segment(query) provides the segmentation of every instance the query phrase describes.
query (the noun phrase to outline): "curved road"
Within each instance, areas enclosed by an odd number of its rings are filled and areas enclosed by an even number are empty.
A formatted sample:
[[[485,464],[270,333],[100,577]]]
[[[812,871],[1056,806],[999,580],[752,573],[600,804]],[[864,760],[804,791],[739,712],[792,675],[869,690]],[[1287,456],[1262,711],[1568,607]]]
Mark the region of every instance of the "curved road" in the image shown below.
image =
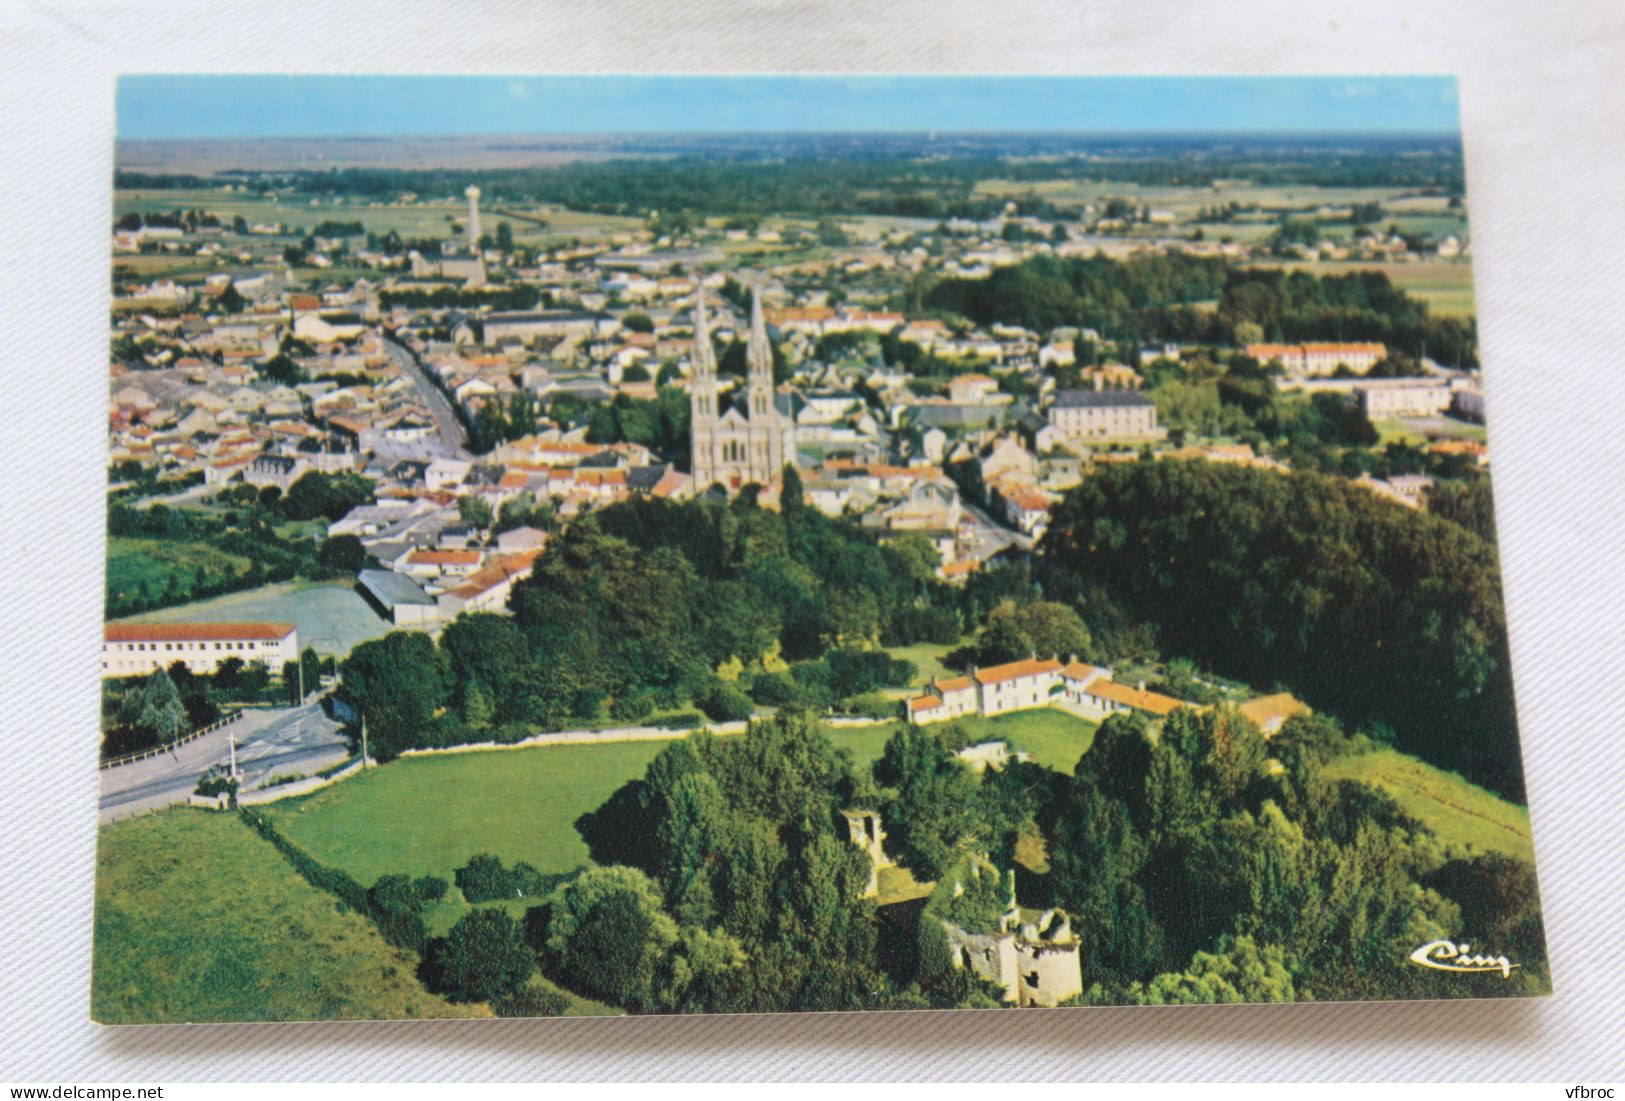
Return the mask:
[[[312,773],[344,760],[350,752],[341,727],[323,712],[318,700],[299,707],[247,712],[232,724],[162,754],[99,772],[101,791],[99,820],[102,824],[164,806],[187,802],[200,777],[213,766],[226,767],[230,759],[230,742],[235,738],[238,769],[245,789],[259,785],[273,774]]]

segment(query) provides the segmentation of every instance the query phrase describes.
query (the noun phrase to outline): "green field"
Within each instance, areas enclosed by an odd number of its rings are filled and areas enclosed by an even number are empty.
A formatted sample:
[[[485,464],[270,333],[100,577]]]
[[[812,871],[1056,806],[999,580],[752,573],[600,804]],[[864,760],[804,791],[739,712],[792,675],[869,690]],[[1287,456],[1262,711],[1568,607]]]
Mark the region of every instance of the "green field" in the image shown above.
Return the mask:
[[[301,647],[314,646],[321,654],[345,655],[358,643],[384,635],[392,625],[380,618],[352,587],[343,583],[284,582],[133,616],[127,622],[190,622],[253,621],[294,622],[298,628]]]
[[[1042,708],[989,717],[977,715],[961,717],[952,721],[975,743],[998,740],[1006,741],[1013,749],[1028,752],[1035,763],[1070,775],[1079,759],[1091,747],[1097,724],[1054,708]],[[886,741],[896,729],[897,723],[868,727],[826,728],[830,739],[837,747],[848,749],[859,764],[871,764],[881,756]]]
[[[976,742],[1004,739],[1013,749],[1028,752],[1035,763],[1070,775],[1080,758],[1091,747],[1097,724],[1054,708],[1042,708],[989,717],[968,715],[954,721]]]
[[[185,542],[145,538],[109,537],[107,551],[106,584],[115,593],[135,593],[144,582],[154,596],[163,595],[173,576],[181,594],[192,592],[198,567],[217,577],[228,573],[239,574],[247,570],[250,564],[248,559],[222,552],[204,542]]]
[[[882,755],[885,744],[897,727],[895,722],[867,726],[847,727],[825,727],[825,733],[836,748],[848,750],[857,766],[871,766]]]
[[[1471,263],[1466,260],[1430,260],[1399,263],[1348,261],[1289,262],[1284,264],[1255,263],[1256,268],[1277,266],[1305,270],[1317,275],[1343,275],[1364,270],[1379,271],[1385,274],[1396,287],[1428,303],[1431,313],[1448,317],[1466,317],[1476,313]],[[1401,227],[1412,231],[1417,228],[1400,218]]]
[[[942,661],[948,653],[969,643],[974,636],[967,635],[953,644],[922,643],[888,648],[888,653],[894,658],[904,659],[913,662],[917,669],[914,686],[900,692],[899,695],[914,695],[918,686],[930,679],[955,676],[960,671],[948,668]]]
[[[103,828],[98,840],[91,1017],[104,1024],[331,1019],[391,1019],[480,1016],[484,1007],[454,1005],[426,992],[415,978],[416,959],[386,943],[368,921],[302,880],[273,848],[233,816],[194,810],[174,810]]]
[[[566,872],[590,862],[587,847],[575,828],[576,818],[602,805],[619,786],[640,776],[667,741],[637,741],[450,754],[402,759],[303,799],[279,803],[268,811],[288,838],[318,860],[341,867],[365,884],[391,872],[448,878],[475,853],[491,853],[510,863],[523,860],[548,873]],[[1094,724],[1048,709],[991,718],[969,717],[960,723],[976,740],[1001,738],[1032,754],[1036,762],[1069,772],[1092,741]],[[827,729],[833,745],[848,750],[860,767],[879,759],[894,724]]]
[[[436,875],[451,880],[454,870],[478,852],[492,853],[506,862],[526,861],[547,873],[566,872],[589,862],[588,849],[574,827],[575,818],[598,807],[623,783],[640,775],[666,742],[650,741],[544,747],[428,756],[400,760],[305,798],[274,805],[269,812],[289,839],[320,861],[341,867],[368,885],[384,874]]]
[[[1372,426],[1377,432],[1379,437],[1378,446],[1384,447],[1392,443],[1418,447],[1427,446],[1427,438],[1412,428],[1402,419],[1385,419],[1373,422]]]
[[[1462,779],[1394,750],[1381,750],[1339,760],[1326,767],[1327,774],[1334,778],[1353,779],[1372,785],[1393,797],[1404,811],[1422,823],[1448,845],[1459,845],[1480,853],[1499,852],[1533,863],[1534,857],[1528,810]]]

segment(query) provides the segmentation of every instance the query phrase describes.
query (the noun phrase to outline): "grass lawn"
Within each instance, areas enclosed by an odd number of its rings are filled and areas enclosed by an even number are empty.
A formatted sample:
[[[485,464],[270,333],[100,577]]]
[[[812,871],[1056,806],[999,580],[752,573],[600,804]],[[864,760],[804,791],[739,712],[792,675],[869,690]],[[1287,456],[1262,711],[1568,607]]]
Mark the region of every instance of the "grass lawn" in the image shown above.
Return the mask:
[[[888,653],[894,658],[904,659],[913,662],[917,668],[916,685],[929,679],[956,675],[960,671],[950,669],[942,663],[946,654],[969,643],[973,636],[968,635],[953,644],[921,643],[888,648]]]
[[[1499,852],[1533,863],[1534,858],[1528,808],[1507,801],[1455,775],[1433,767],[1390,748],[1337,761],[1326,767],[1327,776],[1362,781],[1391,795],[1404,811],[1431,829],[1446,845],[1459,845],[1481,853]]]
[[[1091,746],[1097,724],[1057,709],[1043,708],[990,717],[965,715],[953,721],[975,741],[1005,740],[1013,749],[1028,751],[1035,763],[1070,775],[1078,760]],[[825,728],[836,747],[849,749],[859,764],[869,764],[879,759],[897,723],[864,727]]]
[[[954,720],[976,741],[1005,740],[1013,749],[1028,751],[1035,763],[1070,775],[1081,756],[1090,748],[1098,724],[1053,708],[1042,708],[993,716],[967,716]]]
[[[224,553],[206,543],[123,537],[109,537],[107,550],[106,583],[113,592],[127,594],[136,592],[144,582],[153,595],[163,594],[172,576],[182,593],[191,593],[199,566],[216,577],[226,574],[240,574],[249,568],[249,559]]]
[[[881,757],[886,742],[898,727],[896,722],[869,726],[845,727],[824,726],[825,733],[836,748],[849,750],[859,767],[871,765]]]
[[[1373,426],[1379,434],[1378,447],[1384,447],[1392,443],[1406,444],[1423,448],[1428,442],[1426,437],[1415,431],[1403,420],[1393,419],[1374,421]]]
[[[93,968],[92,1017],[103,1024],[282,1020],[435,1018],[485,1015],[483,1007],[454,1005],[426,992],[415,978],[416,959],[386,943],[369,922],[302,880],[276,851],[233,816],[183,808],[105,827],[98,838]]]
[[[398,760],[305,798],[273,805],[268,812],[289,839],[319,860],[342,868],[368,885],[384,874],[435,875],[451,880],[456,869],[477,853],[492,853],[507,863],[526,861],[547,873],[566,872],[589,862],[587,847],[574,826],[575,818],[600,806],[624,782],[639,777],[666,741],[640,741],[439,755]]]
[[[1388,419],[1374,422],[1373,426],[1379,434],[1379,446],[1397,442],[1423,447],[1435,439],[1466,439],[1483,443],[1488,438],[1484,426],[1471,423],[1444,416]]]
[[[225,621],[257,621],[290,622],[297,624],[301,648],[314,645],[320,653],[344,655],[360,642],[383,636],[392,625],[380,618],[348,583],[318,583],[299,581],[278,583],[130,617],[130,622]]]

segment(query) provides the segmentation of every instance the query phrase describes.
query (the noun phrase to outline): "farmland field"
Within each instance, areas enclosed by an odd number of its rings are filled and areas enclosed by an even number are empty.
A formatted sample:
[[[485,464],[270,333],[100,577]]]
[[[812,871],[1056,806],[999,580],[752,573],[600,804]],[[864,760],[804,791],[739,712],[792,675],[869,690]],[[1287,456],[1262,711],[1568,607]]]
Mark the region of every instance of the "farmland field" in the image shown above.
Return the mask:
[[[480,1016],[484,1007],[453,1005],[425,991],[415,977],[416,959],[386,943],[368,921],[302,880],[274,849],[232,815],[193,810],[175,810],[103,828],[98,840],[91,1016],[102,1024],[331,1019],[391,1019]]]
[[[1445,845],[1459,845],[1480,853],[1502,853],[1532,863],[1534,859],[1528,809],[1504,800],[1454,774],[1442,771],[1395,750],[1381,750],[1333,762],[1326,769],[1331,778],[1359,780],[1391,795],[1405,812],[1433,831]]]

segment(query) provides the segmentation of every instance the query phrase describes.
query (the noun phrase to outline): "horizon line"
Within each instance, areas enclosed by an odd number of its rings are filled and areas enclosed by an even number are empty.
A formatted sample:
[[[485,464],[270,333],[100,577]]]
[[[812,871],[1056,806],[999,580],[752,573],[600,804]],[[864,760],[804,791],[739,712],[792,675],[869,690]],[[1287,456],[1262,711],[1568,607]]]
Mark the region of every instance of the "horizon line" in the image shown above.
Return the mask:
[[[166,143],[171,142],[310,141],[314,142],[459,140],[468,141],[524,137],[575,141],[599,138],[717,137],[795,135],[849,136],[854,135],[897,136],[935,135],[939,138],[959,136],[1044,135],[1091,138],[1194,137],[1217,139],[1229,137],[1460,137],[1459,128],[1333,129],[1293,128],[1186,129],[1160,128],[1094,130],[1061,128],[1024,129],[995,127],[946,129],[939,127],[818,129],[790,127],[774,127],[706,130],[612,130],[592,131],[548,130],[442,131],[338,134],[304,133],[221,135],[114,136],[116,142]]]

